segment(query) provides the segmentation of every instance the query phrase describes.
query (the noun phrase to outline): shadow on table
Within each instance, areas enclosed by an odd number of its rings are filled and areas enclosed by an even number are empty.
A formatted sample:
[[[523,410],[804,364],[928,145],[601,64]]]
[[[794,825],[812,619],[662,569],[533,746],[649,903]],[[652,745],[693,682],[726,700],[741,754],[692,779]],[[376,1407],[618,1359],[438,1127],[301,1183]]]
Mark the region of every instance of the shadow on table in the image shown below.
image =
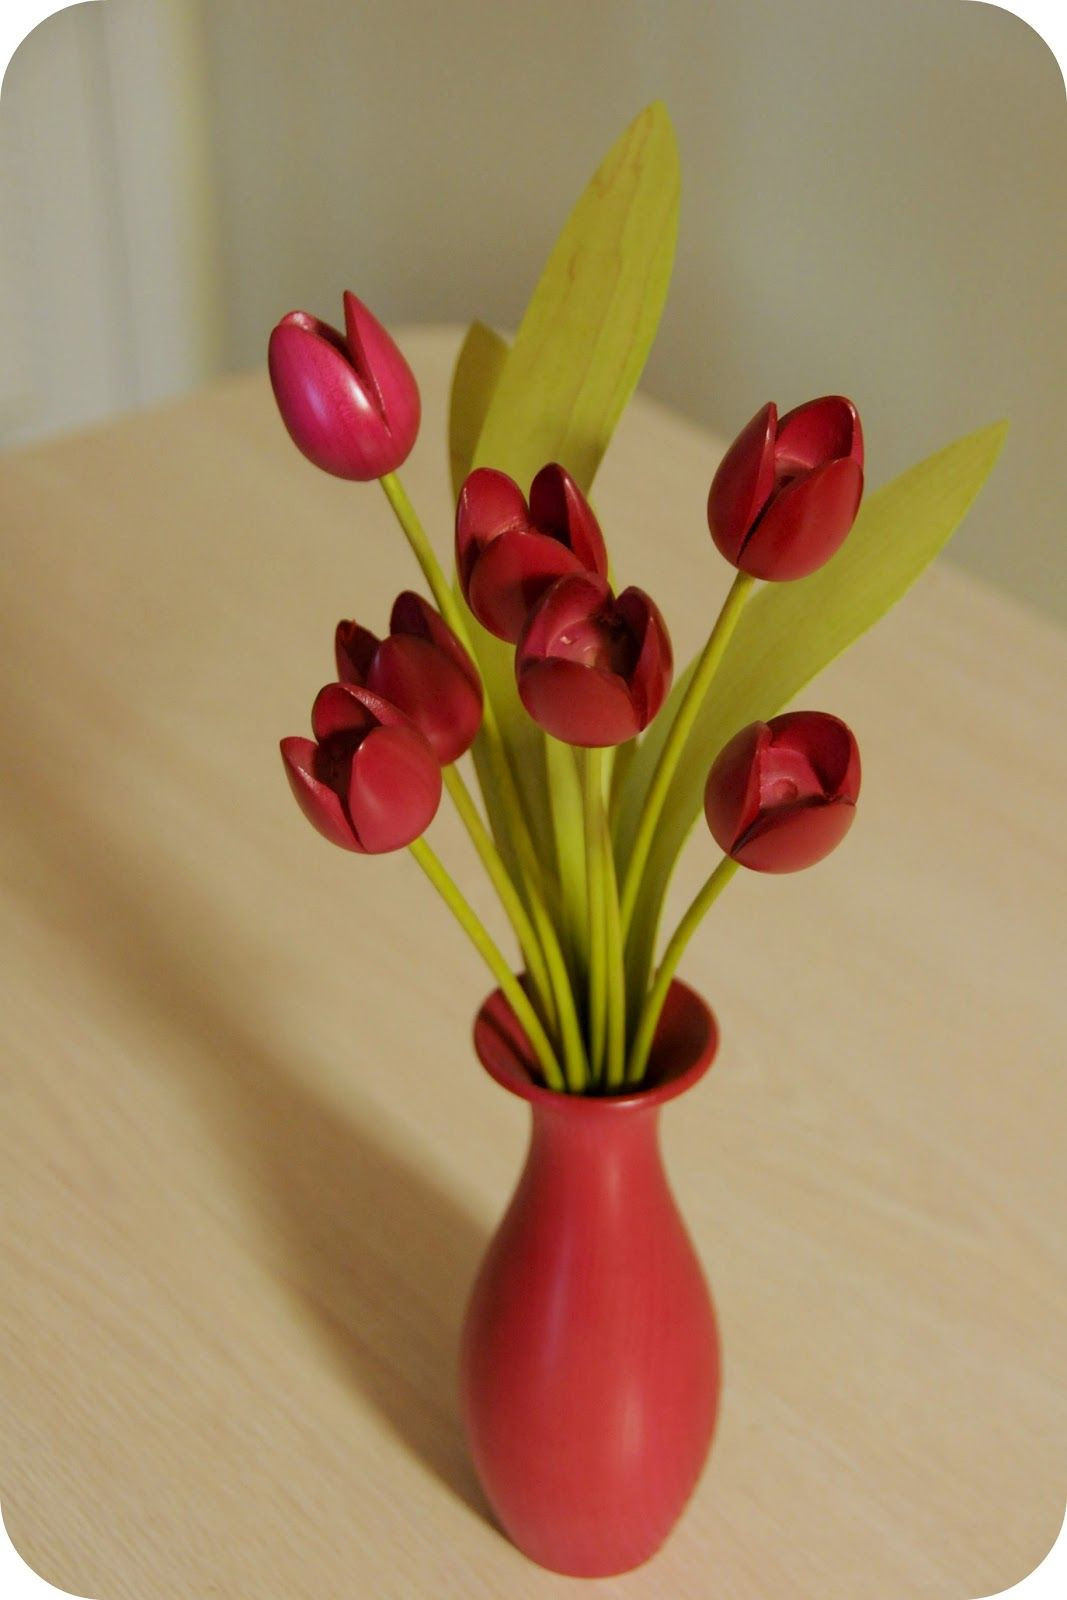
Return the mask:
[[[19,787],[8,786],[11,832],[27,847],[28,899],[46,912],[122,992],[123,1003],[192,1048],[162,1052],[172,1069],[186,1074],[234,1164],[261,1225],[274,1270],[302,1308],[325,1348],[397,1434],[457,1496],[482,1517],[489,1517],[465,1452],[456,1410],[455,1363],[463,1301],[485,1242],[485,1229],[444,1187],[381,1140],[370,1124],[337,1107],[300,1076],[257,1030],[257,1021],[270,1022],[252,996],[227,992],[224,975],[232,964],[232,939],[180,861],[136,857],[123,840],[125,818],[76,809],[77,787],[64,783],[63,765],[19,761]]]

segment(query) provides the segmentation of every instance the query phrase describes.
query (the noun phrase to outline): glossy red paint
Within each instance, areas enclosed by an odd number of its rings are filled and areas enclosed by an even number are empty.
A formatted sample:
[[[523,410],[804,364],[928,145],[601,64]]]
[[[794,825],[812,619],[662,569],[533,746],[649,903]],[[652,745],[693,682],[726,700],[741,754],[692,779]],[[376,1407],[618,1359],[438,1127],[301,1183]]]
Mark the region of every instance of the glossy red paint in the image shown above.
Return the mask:
[[[710,831],[720,847],[742,865],[761,872],[782,873],[800,870],[818,862],[838,845],[852,825],[861,782],[860,754],[854,735],[841,720],[826,713],[799,711],[747,726],[724,747],[710,769],[705,789],[705,814]]]
[[[579,487],[562,466],[552,462],[541,469],[531,483],[529,504],[515,481],[495,468],[477,468],[465,481],[458,500],[456,518],[456,565],[461,587],[473,613],[487,630],[514,644],[534,603],[563,574],[589,572],[606,578],[608,558],[599,524]]]
[[[421,412],[420,394],[411,369],[391,336],[354,294],[344,293],[345,333],[303,311],[290,312],[274,329],[269,340],[268,362],[271,381],[280,414],[295,444],[307,458],[323,470],[348,480],[369,481],[395,471],[409,454],[417,436]]]
[[[532,1107],[532,1134],[526,1164],[511,1204],[488,1250],[471,1295],[462,1339],[461,1398],[465,1430],[482,1485],[499,1522],[522,1551],[546,1568],[580,1577],[608,1576],[640,1565],[661,1545],[688,1501],[707,1456],[716,1419],[720,1382],[719,1342],[713,1305],[700,1265],[666,1180],[658,1139],[659,1110],[702,1078],[716,1051],[717,1031],[712,1013],[692,989],[674,982],[657,1032],[646,1088],[612,1097],[569,1096],[539,1085],[528,1043],[498,990],[481,1010],[474,1029],[477,1052],[489,1075]]]
[[[433,606],[416,593],[407,590],[398,596],[392,608],[389,636],[382,640],[354,621],[340,621],[335,632],[335,658],[340,681],[369,688],[403,711],[428,741],[442,765],[454,763],[471,746],[483,720],[483,692],[480,677],[470,656]]]
[[[843,543],[855,521],[863,491],[863,439],[859,416],[852,402],[841,396],[825,396],[796,408],[779,421],[774,403],[764,406],[735,439],[721,462],[710,487],[707,509],[709,528],[718,549],[738,569],[763,580],[786,581],[804,577],[823,565]]]
[[[529,614],[517,644],[515,662],[518,691],[526,710],[545,731],[566,743],[584,747],[603,747],[621,744],[643,730],[657,714],[670,687],[673,667],[672,651],[666,625],[655,603],[642,591],[631,587],[614,598],[605,579],[583,573],[560,577]]]

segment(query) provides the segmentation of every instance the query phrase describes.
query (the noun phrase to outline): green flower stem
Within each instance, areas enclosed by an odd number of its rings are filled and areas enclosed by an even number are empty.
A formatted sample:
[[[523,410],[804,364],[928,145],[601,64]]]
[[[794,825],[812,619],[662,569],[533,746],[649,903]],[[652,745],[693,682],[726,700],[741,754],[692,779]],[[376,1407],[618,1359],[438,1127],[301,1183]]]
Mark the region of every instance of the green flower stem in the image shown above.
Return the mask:
[[[693,900],[668,944],[642,1011],[631,1048],[626,1077],[628,1083],[636,1084],[642,1081],[655,1032],[673,978],[681,958],[694,932],[708,910],[738,870],[738,863],[725,855]]]
[[[427,581],[441,615],[474,660],[475,651],[463,611],[430,543],[420,519],[398,476],[394,472],[378,479]],[[527,855],[527,863],[523,864],[523,877],[527,878],[527,867],[531,854],[536,869],[536,854],[529,836],[522,804],[494,708],[487,695],[484,705],[482,729],[495,780],[500,789],[502,806],[506,812],[517,855]],[[523,852],[521,836],[525,832],[527,849]],[[539,875],[535,869],[535,881]]]
[[[553,988],[541,945],[523,901],[456,765],[448,765],[443,770],[444,783],[455,805],[457,811],[498,895],[518,940],[526,966],[541,1003],[548,1028],[554,1032],[558,1024]]]
[[[487,695],[484,706],[482,734],[522,880],[522,887],[549,972],[563,1043],[570,1087],[579,1092],[585,1083],[584,1055],[573,997],[558,936],[545,906],[542,874],[523,809],[522,802],[493,705]],[[466,620],[407,493],[396,474],[386,474],[379,481],[427,581],[441,615],[473,658],[474,652]]]
[[[587,943],[589,926],[589,917],[583,792],[573,748],[549,735],[545,741],[547,776],[563,925],[571,960],[571,969],[576,981],[585,977],[588,965]]]
[[[607,989],[607,1037],[606,1084],[609,1089],[621,1087],[624,1081],[627,1016],[624,958],[618,887],[607,806],[601,806],[601,844],[605,874],[605,918]]]
[[[543,890],[543,877],[502,740],[496,728],[495,743],[490,739],[487,744],[497,780],[502,784],[506,798],[505,808],[531,918],[539,938],[551,980],[558,1018],[568,1085],[571,1092],[582,1092],[586,1086],[588,1070],[571,980],[558,933],[546,906]],[[491,710],[487,699],[485,712]]]
[[[387,498],[430,587],[439,612],[468,650],[473,654],[469,632],[451,586],[438,560],[416,511],[396,473],[389,473],[378,480]]]
[[[624,884],[621,909],[623,937],[628,938],[647,860],[673,777],[717,669],[756,580],[746,573],[738,572],[708,639],[678,710],[659,758],[635,838]]]
[[[581,1093],[586,1087],[588,1070],[571,981],[557,933],[536,880],[525,874],[528,887],[531,916],[540,938],[551,981],[557,1012],[569,1090]]]
[[[594,1081],[599,1081],[603,1072],[607,1033],[607,938],[605,912],[605,862],[603,844],[603,777],[602,750],[589,748],[584,755],[584,828],[588,892],[588,1046],[591,1073]]]
[[[463,611],[431,545],[421,521],[397,474],[391,473],[378,480],[425,576],[441,615],[474,660],[476,655]],[[517,833],[526,827],[521,801],[493,707],[486,696],[483,714],[483,731],[493,768],[494,778],[500,787],[513,833]]]
[[[584,1049],[571,985],[554,930],[541,901],[537,901],[549,938],[539,940],[532,921],[462,778],[454,767],[445,768],[444,780],[479,855],[487,869],[519,940],[532,980],[542,997],[550,1027],[561,1035],[569,1087],[577,1092],[584,1088],[587,1074]]]
[[[549,1038],[526,993],[512,972],[506,960],[446,869],[425,839],[418,839],[409,847],[410,852],[439,893],[486,963],[528,1037],[549,1088],[561,1091],[568,1087]]]
[[[626,779],[638,748],[638,740],[635,738],[614,749],[610,781],[608,786],[609,796],[609,820],[614,820],[621,794],[624,788]]]

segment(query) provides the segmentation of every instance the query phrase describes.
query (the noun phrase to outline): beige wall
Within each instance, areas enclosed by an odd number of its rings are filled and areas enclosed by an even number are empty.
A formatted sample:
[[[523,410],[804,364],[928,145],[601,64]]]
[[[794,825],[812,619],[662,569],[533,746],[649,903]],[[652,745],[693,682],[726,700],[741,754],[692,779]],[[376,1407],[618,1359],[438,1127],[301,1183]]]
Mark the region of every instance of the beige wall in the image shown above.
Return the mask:
[[[296,304],[330,315],[348,283],[389,317],[515,322],[546,249],[581,183],[624,123],[650,97],[665,98],[678,125],[684,168],[683,222],[674,288],[646,382],[651,391],[725,433],[772,395],[785,405],[832,387],[853,393],[866,419],[873,483],[968,428],[1005,413],[1014,425],[1003,463],[956,549],[958,559],[1067,620],[1067,541],[1063,526],[1063,394],[1067,349],[1061,282],[1067,242],[1067,105],[1056,61],[1036,35],[1008,12],[959,0],[548,0],[510,5],[458,0],[107,0],[109,13],[179,8],[198,21],[217,226],[203,231],[225,327],[223,365],[258,363],[272,321]],[[47,52],[76,22],[81,7],[54,19],[23,48],[41,95],[49,82]],[[144,108],[117,118],[118,153],[145,140]],[[58,238],[72,207],[35,185],[35,212],[54,211]],[[38,116],[72,117],[59,89]]]

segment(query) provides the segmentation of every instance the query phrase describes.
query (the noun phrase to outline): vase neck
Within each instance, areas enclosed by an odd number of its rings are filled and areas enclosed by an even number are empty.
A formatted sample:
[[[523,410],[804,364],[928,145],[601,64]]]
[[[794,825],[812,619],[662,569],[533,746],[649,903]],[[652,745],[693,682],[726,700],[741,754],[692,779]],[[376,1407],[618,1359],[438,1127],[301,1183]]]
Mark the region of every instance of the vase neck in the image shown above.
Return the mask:
[[[532,1128],[527,1165],[527,1179],[554,1189],[558,1204],[579,1203],[579,1195],[586,1202],[609,1199],[624,1202],[630,1195],[645,1194],[666,1184],[659,1146],[659,1107],[655,1105],[614,1109],[605,1105],[603,1114],[574,1114],[574,1108],[564,1103],[558,1108],[541,1104],[533,1107]]]

